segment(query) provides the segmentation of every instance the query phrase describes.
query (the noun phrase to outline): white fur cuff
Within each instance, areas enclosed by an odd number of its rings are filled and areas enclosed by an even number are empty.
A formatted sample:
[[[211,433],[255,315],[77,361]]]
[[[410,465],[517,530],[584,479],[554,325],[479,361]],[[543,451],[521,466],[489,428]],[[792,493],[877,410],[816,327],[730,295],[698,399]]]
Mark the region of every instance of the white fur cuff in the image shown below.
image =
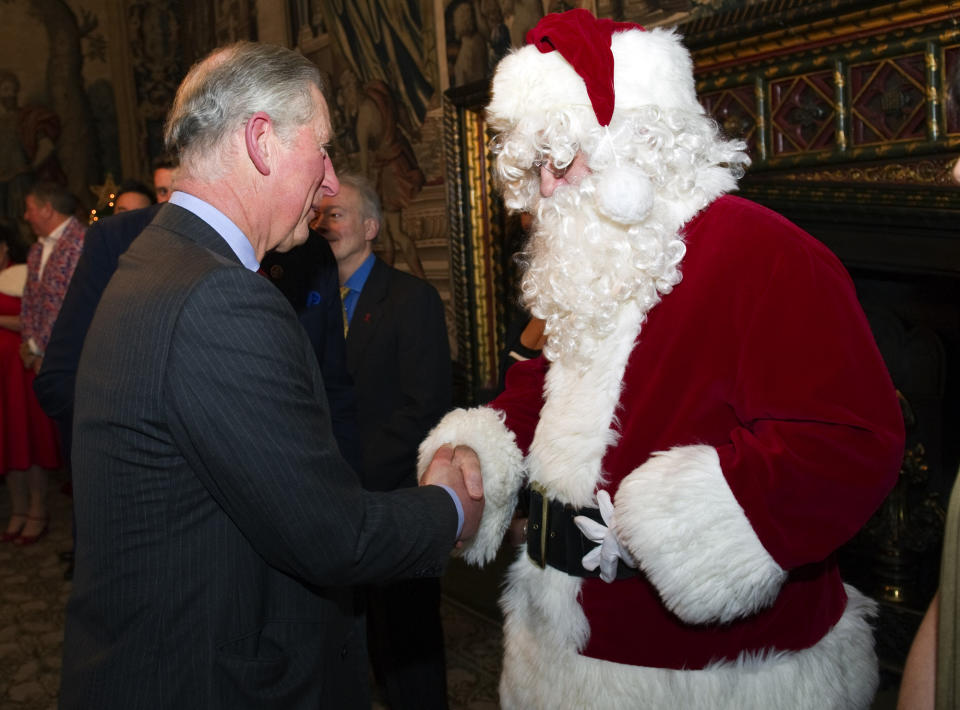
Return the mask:
[[[469,410],[459,409],[449,412],[428,435],[419,447],[418,478],[422,476],[435,451],[444,444],[469,446],[477,453],[481,465],[484,493],[484,511],[476,537],[461,548],[460,553],[468,563],[481,566],[495,558],[516,506],[517,492],[524,478],[523,456],[516,443],[514,434],[505,426],[502,414],[492,408],[481,407]]]
[[[618,536],[659,591],[667,607],[687,623],[724,623],[753,613],[773,603],[787,575],[764,548],[726,482],[715,448],[700,445],[675,448],[656,454],[625,478],[616,495],[615,506]]]

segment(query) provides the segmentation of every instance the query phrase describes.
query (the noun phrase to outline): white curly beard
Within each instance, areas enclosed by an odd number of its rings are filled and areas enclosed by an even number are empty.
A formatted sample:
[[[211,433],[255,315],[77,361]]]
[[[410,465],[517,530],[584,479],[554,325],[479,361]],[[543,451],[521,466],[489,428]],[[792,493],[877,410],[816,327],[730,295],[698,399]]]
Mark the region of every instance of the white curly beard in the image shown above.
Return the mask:
[[[523,303],[533,315],[546,321],[546,356],[553,362],[565,361],[580,368],[587,366],[603,340],[612,333],[623,304],[636,301],[645,315],[681,278],[678,266],[684,254],[684,245],[677,232],[683,223],[655,208],[640,224],[628,226],[611,221],[598,211],[596,204],[597,175],[589,175],[577,186],[560,186],[551,197],[539,200],[534,229],[521,257],[526,266],[521,285]]]

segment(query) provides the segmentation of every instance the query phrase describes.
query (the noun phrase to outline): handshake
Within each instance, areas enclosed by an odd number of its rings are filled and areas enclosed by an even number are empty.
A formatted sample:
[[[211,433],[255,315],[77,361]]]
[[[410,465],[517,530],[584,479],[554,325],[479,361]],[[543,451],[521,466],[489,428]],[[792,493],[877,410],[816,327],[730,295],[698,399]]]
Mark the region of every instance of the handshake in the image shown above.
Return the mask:
[[[458,498],[463,509],[464,517],[463,526],[457,542],[458,547],[462,546],[463,541],[469,540],[476,535],[484,507],[483,486],[479,458],[473,449],[467,446],[458,446],[444,445],[437,450],[420,480],[420,485],[438,485],[450,487]]]

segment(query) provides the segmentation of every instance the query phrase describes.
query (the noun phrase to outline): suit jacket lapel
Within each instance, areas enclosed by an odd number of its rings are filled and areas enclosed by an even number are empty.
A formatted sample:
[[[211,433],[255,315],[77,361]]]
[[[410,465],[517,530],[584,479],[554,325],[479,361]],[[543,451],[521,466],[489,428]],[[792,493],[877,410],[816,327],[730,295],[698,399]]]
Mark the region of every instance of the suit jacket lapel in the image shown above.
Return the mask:
[[[371,340],[383,311],[383,302],[386,298],[389,276],[389,267],[377,257],[358,300],[350,325],[346,342],[348,367],[351,375],[355,374],[355,365]]]
[[[239,264],[242,263],[224,239],[208,224],[191,212],[177,205],[166,203],[159,210],[149,226],[156,226],[176,233],[184,238],[197,244],[222,257]]]

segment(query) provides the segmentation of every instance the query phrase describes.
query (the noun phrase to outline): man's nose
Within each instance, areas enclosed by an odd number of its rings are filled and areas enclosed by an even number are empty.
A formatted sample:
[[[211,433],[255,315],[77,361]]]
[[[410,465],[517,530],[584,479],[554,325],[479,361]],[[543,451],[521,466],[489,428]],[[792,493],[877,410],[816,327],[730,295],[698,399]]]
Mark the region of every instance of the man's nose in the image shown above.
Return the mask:
[[[324,195],[333,196],[338,195],[340,188],[340,184],[335,172],[332,162],[327,155],[324,161],[324,174],[321,183],[321,191]]]
[[[556,188],[560,183],[563,178],[558,178],[547,168],[549,167],[545,165],[540,167],[540,193],[542,197],[547,198],[551,197]]]

